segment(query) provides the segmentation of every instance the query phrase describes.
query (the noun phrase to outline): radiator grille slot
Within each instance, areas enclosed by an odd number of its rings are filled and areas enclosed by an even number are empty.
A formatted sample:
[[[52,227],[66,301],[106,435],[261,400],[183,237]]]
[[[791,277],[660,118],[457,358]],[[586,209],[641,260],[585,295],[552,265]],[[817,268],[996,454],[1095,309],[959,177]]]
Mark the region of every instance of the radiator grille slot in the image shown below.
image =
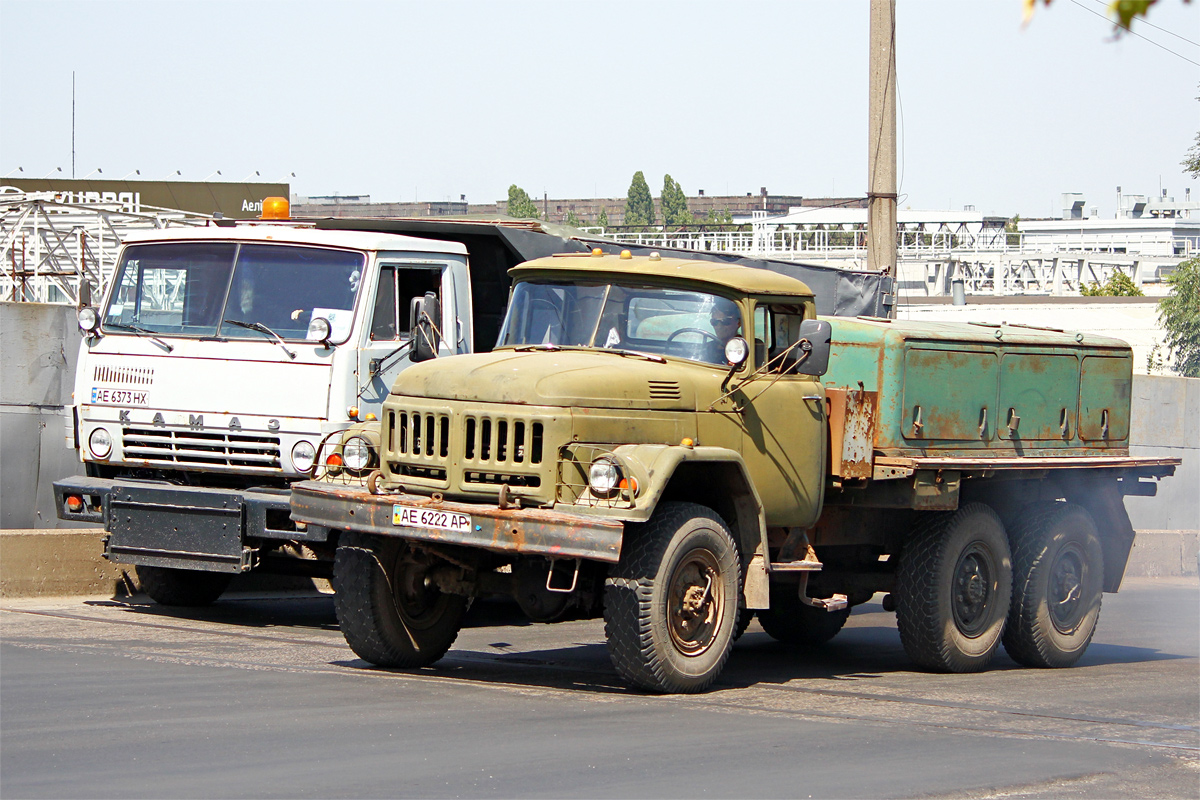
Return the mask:
[[[464,422],[464,440],[463,453],[466,461],[481,463],[539,465],[543,457],[544,429],[541,422],[477,416],[467,416]]]
[[[281,470],[279,438],[261,435],[154,428],[125,427],[122,432],[123,450],[126,460],[158,463],[179,466],[214,467],[232,467],[277,472]]]
[[[427,459],[435,457],[445,459],[449,454],[449,437],[450,425],[449,416],[444,414],[401,411],[388,413],[387,451],[401,455]]]
[[[134,385],[149,385],[153,384],[154,371],[153,367],[111,366],[100,364],[94,366],[93,378],[94,382],[99,383]]]

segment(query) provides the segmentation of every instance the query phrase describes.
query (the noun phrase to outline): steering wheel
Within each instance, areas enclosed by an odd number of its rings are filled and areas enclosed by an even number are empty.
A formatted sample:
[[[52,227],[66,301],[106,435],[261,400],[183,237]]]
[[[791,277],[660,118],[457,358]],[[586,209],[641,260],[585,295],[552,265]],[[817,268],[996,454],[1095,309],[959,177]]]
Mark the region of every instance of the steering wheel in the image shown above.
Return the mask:
[[[694,333],[720,344],[720,340],[713,333],[697,328],[689,327],[676,330],[667,337],[666,342],[668,345],[672,344],[674,339],[679,336],[688,333]]]

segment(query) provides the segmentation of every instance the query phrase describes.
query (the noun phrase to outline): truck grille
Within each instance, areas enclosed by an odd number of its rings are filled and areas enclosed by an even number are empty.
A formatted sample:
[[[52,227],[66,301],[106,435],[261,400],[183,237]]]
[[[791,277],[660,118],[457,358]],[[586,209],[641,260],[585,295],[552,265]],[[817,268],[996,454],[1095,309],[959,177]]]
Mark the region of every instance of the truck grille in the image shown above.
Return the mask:
[[[234,467],[256,471],[277,472],[281,470],[279,437],[153,428],[139,428],[127,427],[122,430],[123,448],[126,460],[177,466],[214,467]]]

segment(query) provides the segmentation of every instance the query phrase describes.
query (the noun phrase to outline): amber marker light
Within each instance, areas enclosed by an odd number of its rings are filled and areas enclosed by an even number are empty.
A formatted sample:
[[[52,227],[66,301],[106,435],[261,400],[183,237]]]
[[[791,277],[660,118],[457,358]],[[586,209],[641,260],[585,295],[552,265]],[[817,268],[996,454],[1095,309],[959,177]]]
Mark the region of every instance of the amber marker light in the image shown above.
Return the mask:
[[[687,447],[689,448],[694,447],[694,441],[691,437],[681,439],[681,446]]]
[[[261,219],[266,220],[285,220],[289,219],[290,208],[288,199],[283,197],[274,196],[263,199]]]
[[[71,495],[66,498],[66,503],[68,510],[74,513],[77,513],[83,510],[84,506],[83,499],[79,496]]]
[[[618,484],[618,488],[622,490],[627,490],[636,496],[638,489],[638,484],[635,478],[631,477],[627,477],[622,479]]]
[[[625,260],[632,259],[632,253],[628,250],[622,250],[620,253],[619,258]]]
[[[344,463],[340,454],[336,453],[331,453],[326,459],[326,466],[333,467],[341,467]]]
[[[593,248],[591,252],[591,256],[595,257],[599,257],[603,256],[603,252],[601,248]]]

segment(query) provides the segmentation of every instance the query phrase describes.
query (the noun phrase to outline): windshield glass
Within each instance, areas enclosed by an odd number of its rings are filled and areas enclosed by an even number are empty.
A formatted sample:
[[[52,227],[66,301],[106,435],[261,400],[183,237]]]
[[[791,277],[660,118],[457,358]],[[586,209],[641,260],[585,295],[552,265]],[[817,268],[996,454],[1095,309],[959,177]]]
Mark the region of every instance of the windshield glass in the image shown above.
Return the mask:
[[[309,331],[313,318],[324,317],[331,322],[333,342],[343,341],[349,336],[355,300],[365,264],[365,254],[338,250],[284,245],[185,242],[166,244],[133,245],[127,248],[114,278],[115,287],[102,321],[108,332],[128,331],[170,335],[264,338],[265,334],[231,322],[265,326],[285,339],[317,339],[319,334]]]
[[[726,364],[724,346],[729,339],[742,334],[740,311],[733,301],[713,294],[623,283],[561,283],[525,280],[516,284],[498,343],[499,347],[574,346],[616,349],[655,355],[668,355],[722,366]]]

